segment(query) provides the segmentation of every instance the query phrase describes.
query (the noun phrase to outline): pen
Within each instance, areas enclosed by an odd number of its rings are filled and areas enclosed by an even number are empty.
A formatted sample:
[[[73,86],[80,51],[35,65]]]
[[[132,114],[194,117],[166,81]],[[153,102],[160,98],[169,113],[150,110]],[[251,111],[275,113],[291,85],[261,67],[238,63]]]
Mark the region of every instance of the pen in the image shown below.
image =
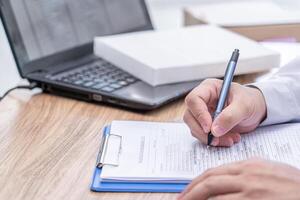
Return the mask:
[[[231,83],[233,79],[234,73],[237,63],[239,56],[239,50],[237,49],[235,49],[231,57],[227,66],[220,94],[216,109],[213,116],[213,120],[215,120],[217,116],[221,113],[225,105],[227,98],[228,94],[230,90]],[[208,140],[207,145],[210,146],[212,141],[214,137],[212,133],[210,132],[208,135]]]

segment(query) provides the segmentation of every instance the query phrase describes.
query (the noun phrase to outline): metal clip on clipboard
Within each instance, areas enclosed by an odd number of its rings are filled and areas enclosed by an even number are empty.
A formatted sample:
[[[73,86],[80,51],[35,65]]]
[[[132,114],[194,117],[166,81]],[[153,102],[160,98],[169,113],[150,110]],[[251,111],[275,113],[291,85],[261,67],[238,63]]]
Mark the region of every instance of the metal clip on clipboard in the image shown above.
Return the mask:
[[[105,165],[118,166],[121,152],[122,142],[122,136],[117,135],[113,134],[104,134],[100,145],[99,153],[97,159],[97,167],[100,168],[101,168]]]

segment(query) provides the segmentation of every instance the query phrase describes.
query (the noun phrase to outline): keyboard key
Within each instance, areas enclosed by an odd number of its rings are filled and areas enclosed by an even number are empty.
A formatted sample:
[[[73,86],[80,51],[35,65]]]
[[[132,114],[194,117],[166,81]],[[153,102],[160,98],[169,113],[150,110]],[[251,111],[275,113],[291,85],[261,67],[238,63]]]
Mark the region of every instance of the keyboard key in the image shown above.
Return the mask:
[[[78,78],[72,76],[68,78],[71,82],[74,82],[78,80]]]
[[[99,83],[91,87],[94,89],[100,89],[108,85],[108,83],[102,82],[103,83]]]
[[[110,79],[110,77],[106,75],[102,76],[101,75],[101,79],[106,80]]]
[[[45,77],[50,80],[55,80],[58,79],[54,77],[56,76],[48,75]]]
[[[115,83],[108,85],[113,88],[118,89],[122,87],[120,84]]]
[[[127,80],[125,79],[130,78],[128,75],[124,74],[120,74],[118,77],[119,80]]]
[[[127,78],[126,81],[130,83],[132,83],[136,82],[136,79],[134,78]]]
[[[118,80],[112,78],[110,79],[106,79],[106,81],[104,82],[110,83],[114,83]]]
[[[99,60],[96,62],[97,66],[102,66],[105,62],[106,64],[106,62],[102,60]]]
[[[71,80],[67,78],[63,78],[62,81],[66,83],[71,83],[72,81]]]
[[[103,82],[103,79],[99,78],[95,78],[93,81],[98,83]]]
[[[120,74],[120,72],[117,71],[113,72],[109,75],[113,77],[114,76],[119,76]]]
[[[80,80],[76,80],[78,81],[74,81],[75,86],[76,85],[80,85],[84,83],[84,81]]]
[[[83,86],[88,87],[90,87],[96,83],[89,81],[91,82],[85,82],[83,85]]]
[[[115,89],[107,86],[107,87],[102,88],[101,91],[107,92],[111,92],[115,90]]]
[[[87,76],[86,76],[82,78],[82,80],[87,82],[92,81],[92,78]]]
[[[123,86],[125,86],[129,84],[125,81],[120,81],[117,83]]]

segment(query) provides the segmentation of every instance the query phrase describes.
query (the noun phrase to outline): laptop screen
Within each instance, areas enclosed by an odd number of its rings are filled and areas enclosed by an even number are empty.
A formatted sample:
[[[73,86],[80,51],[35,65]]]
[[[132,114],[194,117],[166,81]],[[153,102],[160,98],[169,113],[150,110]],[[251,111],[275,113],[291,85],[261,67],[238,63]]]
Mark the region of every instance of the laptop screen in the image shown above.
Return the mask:
[[[23,64],[71,49],[87,44],[92,43],[94,36],[100,36],[147,29],[152,27],[145,5],[144,1],[140,0],[48,0],[9,0],[10,4],[6,5],[3,0],[2,11],[2,15],[6,23],[6,28],[11,30],[7,32],[12,36],[11,44],[15,50],[16,57],[22,61],[21,64]],[[3,11],[9,7],[10,12]],[[20,38],[16,39],[17,34]]]

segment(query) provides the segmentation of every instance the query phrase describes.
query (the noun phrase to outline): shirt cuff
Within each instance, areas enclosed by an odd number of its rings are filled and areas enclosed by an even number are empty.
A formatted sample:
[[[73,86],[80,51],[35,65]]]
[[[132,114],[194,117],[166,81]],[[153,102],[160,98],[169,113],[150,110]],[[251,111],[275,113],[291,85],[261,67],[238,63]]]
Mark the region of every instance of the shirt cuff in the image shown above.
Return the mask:
[[[268,81],[249,84],[250,85],[254,86],[261,90],[264,96],[266,104],[267,110],[267,115],[265,119],[260,125],[263,126],[274,124],[277,124],[287,122],[293,120],[294,116],[297,115],[296,111],[297,106],[298,106],[293,93],[289,89],[282,81],[278,80],[268,80]]]

